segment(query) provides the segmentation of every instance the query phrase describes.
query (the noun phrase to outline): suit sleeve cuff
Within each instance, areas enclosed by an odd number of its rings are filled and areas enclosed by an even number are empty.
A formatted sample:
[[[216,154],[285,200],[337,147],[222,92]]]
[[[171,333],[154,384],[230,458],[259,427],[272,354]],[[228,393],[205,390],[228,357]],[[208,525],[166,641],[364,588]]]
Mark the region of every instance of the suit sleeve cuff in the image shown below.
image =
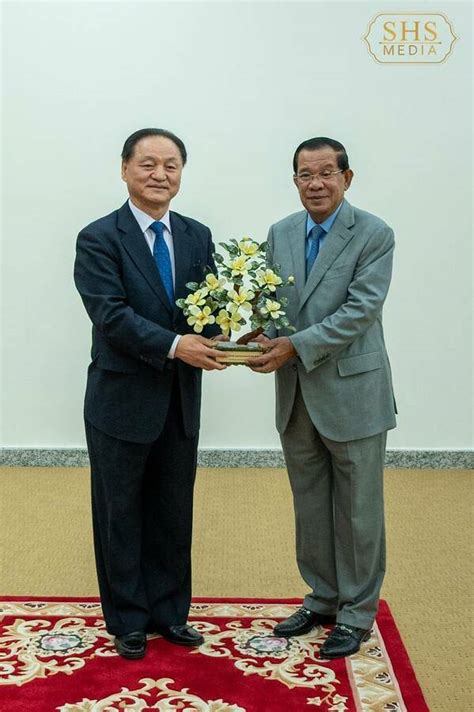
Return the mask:
[[[167,358],[172,359],[176,358],[175,357],[175,353],[178,343],[181,338],[181,335],[176,335],[171,345]]]

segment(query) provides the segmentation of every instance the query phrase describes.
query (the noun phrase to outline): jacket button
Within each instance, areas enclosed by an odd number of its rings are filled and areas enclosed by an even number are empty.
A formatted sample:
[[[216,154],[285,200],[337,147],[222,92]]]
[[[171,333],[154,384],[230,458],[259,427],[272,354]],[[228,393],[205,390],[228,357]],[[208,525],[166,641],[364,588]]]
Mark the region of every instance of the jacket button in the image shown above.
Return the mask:
[[[295,364],[292,365],[292,370],[295,371],[297,371],[297,365]]]

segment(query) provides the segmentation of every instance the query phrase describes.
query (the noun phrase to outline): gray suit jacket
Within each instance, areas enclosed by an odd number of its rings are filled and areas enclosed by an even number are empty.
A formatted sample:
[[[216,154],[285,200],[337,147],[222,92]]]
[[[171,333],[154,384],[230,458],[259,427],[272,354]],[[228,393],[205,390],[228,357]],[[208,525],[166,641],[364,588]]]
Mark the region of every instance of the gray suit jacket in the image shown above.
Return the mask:
[[[270,263],[280,265],[283,279],[294,274],[295,286],[277,290],[277,296],[286,296],[289,301],[286,311],[291,324],[297,329],[296,334],[283,330],[278,335],[289,335],[298,355],[276,372],[277,426],[280,433],[286,429],[291,414],[298,378],[307,410],[316,428],[323,436],[339,442],[364,438],[394,428],[396,408],[393,393],[390,366],[384,342],[382,323],[382,307],[390,285],[394,244],[393,231],[378,217],[354,207],[345,201],[326,238],[307,281],[305,283],[305,261],[306,211],[296,213],[285,218],[270,228],[268,239],[268,257]]]

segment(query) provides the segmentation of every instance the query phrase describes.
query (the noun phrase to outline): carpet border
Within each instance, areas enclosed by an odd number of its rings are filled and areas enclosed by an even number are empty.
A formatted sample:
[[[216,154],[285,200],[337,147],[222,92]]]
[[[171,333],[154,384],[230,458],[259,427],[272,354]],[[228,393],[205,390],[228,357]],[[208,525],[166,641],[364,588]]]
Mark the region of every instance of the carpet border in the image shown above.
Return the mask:
[[[410,660],[407,650],[397,626],[393,614],[389,605],[384,599],[380,599],[378,614],[382,614],[387,613],[388,615],[384,623],[384,634],[382,638],[388,653],[388,657],[391,662],[395,659],[397,660],[397,680],[400,682],[402,689],[406,693],[402,697],[408,710],[416,710],[416,712],[430,712],[425,698],[412,663]],[[407,692],[411,693],[407,700]]]

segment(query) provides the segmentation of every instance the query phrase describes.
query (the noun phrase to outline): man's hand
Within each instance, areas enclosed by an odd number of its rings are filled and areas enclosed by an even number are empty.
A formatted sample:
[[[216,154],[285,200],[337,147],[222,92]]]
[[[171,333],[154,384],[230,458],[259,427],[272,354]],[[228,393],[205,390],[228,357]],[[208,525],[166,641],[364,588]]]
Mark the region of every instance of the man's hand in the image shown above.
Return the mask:
[[[211,339],[211,341],[216,342],[227,342],[231,339],[228,338],[230,337],[223,334],[218,334],[220,335],[213,336]]]
[[[240,345],[245,345],[252,341],[256,341],[262,343],[259,338],[262,334],[263,329],[260,327],[240,337],[239,338],[236,343]],[[266,338],[268,337],[263,337]]]
[[[267,346],[268,350],[264,355],[252,359],[248,365],[253,371],[263,373],[269,373],[278,369],[297,354],[296,350],[288,337],[278,337],[272,340],[262,337],[267,340],[264,342],[254,338],[254,340],[263,343]]]
[[[186,334],[180,338],[175,351],[175,357],[193,366],[207,370],[224,370],[226,366],[217,362],[215,359],[218,352],[212,347],[213,341],[198,335],[190,334]]]
[[[262,333],[248,341],[245,343],[259,343],[263,345],[270,345],[273,341],[268,337]]]

